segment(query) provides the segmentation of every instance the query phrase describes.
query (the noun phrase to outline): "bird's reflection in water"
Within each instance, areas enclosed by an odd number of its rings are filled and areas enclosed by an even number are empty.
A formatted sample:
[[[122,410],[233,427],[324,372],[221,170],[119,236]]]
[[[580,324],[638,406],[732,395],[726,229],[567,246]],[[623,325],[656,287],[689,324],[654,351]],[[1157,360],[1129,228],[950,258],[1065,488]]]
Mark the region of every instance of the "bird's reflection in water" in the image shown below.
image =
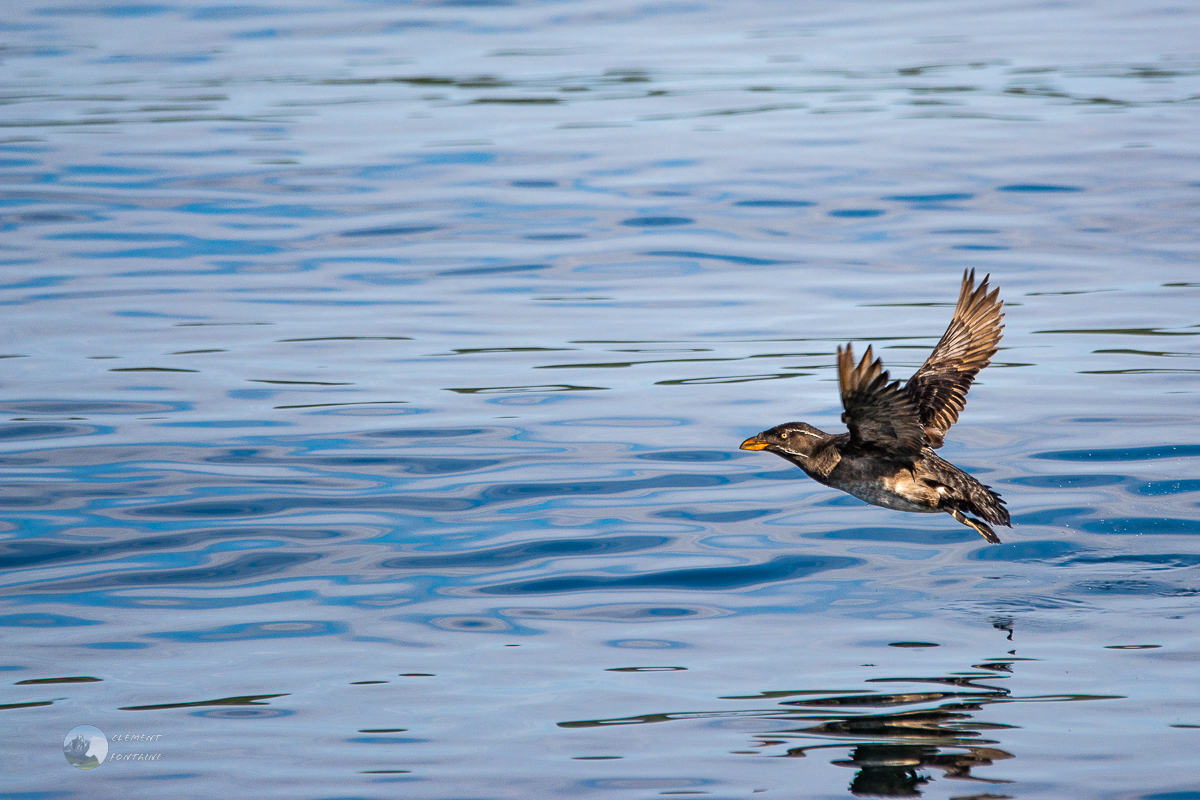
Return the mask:
[[[832,760],[833,765],[858,769],[849,786],[852,795],[866,797],[917,797],[921,795],[920,787],[932,780],[920,770],[940,770],[945,778],[972,781],[990,784],[1002,784],[1011,782],[1003,779],[985,779],[971,774],[972,768],[990,766],[996,761],[1012,758],[1012,754],[997,748],[972,746],[957,752],[946,752],[933,745],[901,744],[861,744],[854,748],[847,759]],[[818,748],[796,748],[785,754],[790,757],[803,756],[805,751]],[[1003,795],[983,795],[995,798]]]
[[[789,734],[796,736],[860,740],[846,759],[833,760],[832,765],[859,769],[849,788],[854,796],[895,797],[920,797],[921,787],[932,779],[921,770],[940,770],[945,778],[1001,785],[1008,780],[982,778],[972,774],[972,768],[990,766],[996,761],[1012,758],[1012,753],[993,747],[995,740],[982,738],[984,730],[1001,730],[1012,726],[975,720],[971,713],[990,703],[1016,701],[1007,689],[977,682],[1004,678],[998,672],[1011,672],[1013,661],[995,661],[973,665],[978,672],[931,678],[898,678],[870,679],[868,683],[942,684],[955,690],[896,694],[876,694],[791,701],[780,704],[810,708],[828,706],[868,708],[937,703],[935,708],[880,714],[868,713],[829,719],[815,726],[774,733],[777,739]],[[843,749],[844,745],[821,744],[789,748],[782,757],[804,757],[812,750],[832,748]],[[1035,698],[1045,700],[1068,698]]]
[[[1013,641],[1013,635],[1014,631],[1013,627],[1014,621],[1011,617],[996,617],[991,620],[992,625],[994,629],[1007,632],[1007,641]]]
[[[1084,695],[1017,696],[996,683],[1014,677],[1013,664],[1031,660],[1011,654],[972,665],[971,670],[943,676],[868,679],[866,684],[904,684],[908,691],[887,694],[873,689],[855,693],[806,690],[765,692],[755,695],[725,697],[721,700],[765,700],[791,697],[770,708],[717,711],[660,713],[613,719],[586,720],[558,723],[561,727],[580,728],[704,719],[758,719],[803,725],[771,728],[756,736],[751,749],[734,752],[785,758],[806,758],[823,749],[849,754],[831,761],[836,766],[858,769],[849,786],[852,795],[867,797],[920,797],[922,787],[934,779],[932,771],[941,771],[941,778],[986,784],[1006,784],[1004,777],[978,777],[972,771],[1015,757],[992,738],[1015,726],[976,719],[976,714],[989,704],[1035,703],[1111,699],[1116,696]],[[984,792],[970,798],[1001,798],[1007,795]],[[995,626],[1001,630],[1011,630],[1011,626]],[[883,714],[879,711],[906,706]]]
[[[839,766],[852,766],[860,769],[850,784],[851,793],[860,796],[912,797],[921,795],[919,788],[930,780],[918,771],[945,757],[939,754],[936,748],[904,745],[861,745],[854,749],[849,760],[831,762]]]

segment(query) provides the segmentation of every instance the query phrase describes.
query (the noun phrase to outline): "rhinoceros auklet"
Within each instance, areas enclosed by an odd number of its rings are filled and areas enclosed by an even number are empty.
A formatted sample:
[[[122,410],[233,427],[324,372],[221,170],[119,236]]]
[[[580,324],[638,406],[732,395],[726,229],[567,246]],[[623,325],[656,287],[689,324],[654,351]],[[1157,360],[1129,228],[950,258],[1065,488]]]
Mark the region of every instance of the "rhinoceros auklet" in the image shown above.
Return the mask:
[[[875,505],[896,510],[927,513],[944,512],[981,534],[989,543],[1001,543],[987,522],[1011,527],[1009,514],[1000,495],[932,452],[942,446],[946,432],[957,421],[974,378],[997,351],[1003,328],[999,289],[988,292],[988,275],[977,288],[973,270],[965,272],[957,304],[949,327],[925,363],[901,389],[899,381],[892,382],[870,346],[856,366],[851,345],[837,349],[838,380],[848,433],[828,434],[800,421],[781,424],[741,443],[741,450],[768,450],[792,462],[813,479]]]

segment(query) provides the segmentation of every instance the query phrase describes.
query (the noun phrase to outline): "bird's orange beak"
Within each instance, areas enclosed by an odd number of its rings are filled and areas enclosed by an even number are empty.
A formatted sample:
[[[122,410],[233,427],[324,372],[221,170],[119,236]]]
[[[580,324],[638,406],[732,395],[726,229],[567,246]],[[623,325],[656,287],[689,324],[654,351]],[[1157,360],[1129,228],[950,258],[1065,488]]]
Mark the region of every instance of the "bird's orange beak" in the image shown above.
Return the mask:
[[[740,446],[739,449],[746,450],[760,450],[764,449],[768,446],[767,442],[760,440],[757,436],[746,439]]]

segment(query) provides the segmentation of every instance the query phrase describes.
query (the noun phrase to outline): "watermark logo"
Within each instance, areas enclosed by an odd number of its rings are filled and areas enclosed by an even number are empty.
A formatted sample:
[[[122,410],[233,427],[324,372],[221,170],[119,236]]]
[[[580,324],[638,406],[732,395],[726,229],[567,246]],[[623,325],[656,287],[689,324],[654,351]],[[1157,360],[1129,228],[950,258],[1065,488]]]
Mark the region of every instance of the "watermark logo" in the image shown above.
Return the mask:
[[[69,763],[80,769],[95,769],[107,760],[111,762],[126,761],[162,761],[163,753],[137,752],[123,752],[119,750],[110,752],[110,743],[156,743],[162,738],[162,734],[123,733],[108,737],[99,729],[90,725],[80,725],[72,729],[64,739],[64,754]]]
[[[93,769],[101,765],[105,760],[108,754],[109,744],[105,734],[99,729],[90,725],[80,725],[72,729],[66,736],[64,740],[64,754],[68,762],[80,769]]]

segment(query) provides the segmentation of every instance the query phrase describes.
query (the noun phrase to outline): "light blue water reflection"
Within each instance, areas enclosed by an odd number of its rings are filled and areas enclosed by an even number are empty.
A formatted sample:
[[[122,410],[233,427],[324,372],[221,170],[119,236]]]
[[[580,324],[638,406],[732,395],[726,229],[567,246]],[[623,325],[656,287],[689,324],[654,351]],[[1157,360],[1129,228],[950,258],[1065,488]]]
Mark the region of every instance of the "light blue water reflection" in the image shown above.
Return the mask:
[[[31,4],[4,20],[6,87],[0,122],[0,301],[5,311],[0,420],[3,692],[5,797],[216,796],[483,798],[650,796],[1196,798],[1197,699],[1198,297],[1194,138],[1200,82],[1196,11],[1184,6],[851,2],[824,6],[601,2],[344,2]],[[964,267],[991,273],[1008,305],[1003,350],[978,383],[942,454],[1003,492],[1014,520],[996,547],[951,520],[884,511],[822,487],[779,460],[735,449],[742,438],[790,418],[840,430],[833,348],[846,340],[873,342],[898,377],[913,372],[946,326]],[[112,755],[155,754],[78,773],[58,754],[63,735],[84,723],[108,733]]]

